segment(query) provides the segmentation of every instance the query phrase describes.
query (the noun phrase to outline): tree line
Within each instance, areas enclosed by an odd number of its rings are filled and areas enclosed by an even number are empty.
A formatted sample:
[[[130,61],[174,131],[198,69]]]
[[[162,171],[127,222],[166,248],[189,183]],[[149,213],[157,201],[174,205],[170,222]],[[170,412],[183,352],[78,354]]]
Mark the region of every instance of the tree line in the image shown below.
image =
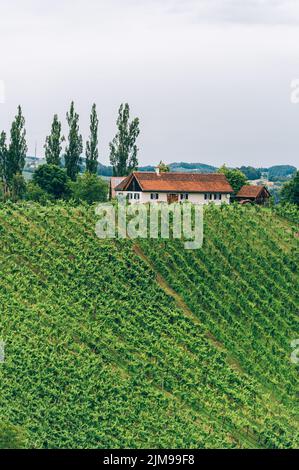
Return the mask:
[[[79,174],[82,163],[83,147],[83,139],[79,126],[79,116],[75,109],[74,101],[66,115],[68,127],[67,139],[62,133],[62,125],[57,114],[54,115],[50,132],[46,138],[44,147],[46,164],[38,167],[33,176],[33,182],[27,185],[22,175],[25,165],[25,161],[28,149],[26,139],[25,119],[22,112],[21,106],[18,106],[17,113],[11,126],[9,139],[3,130],[0,135],[0,177],[2,189],[2,198],[16,200],[22,198],[26,192],[31,194],[35,192],[35,197],[38,190],[36,185],[56,198],[61,197],[63,192],[76,192],[76,182],[82,184],[82,179]],[[138,148],[136,142],[140,132],[138,118],[130,119],[130,109],[128,103],[121,105],[118,112],[117,125],[117,133],[109,145],[110,153],[110,162],[113,168],[113,176],[125,176],[136,169],[138,165]],[[93,104],[90,116],[90,133],[85,148],[85,159],[86,165],[84,181],[85,185],[99,183],[97,175],[99,160],[99,122],[96,105]],[[67,143],[63,152],[63,142]]]

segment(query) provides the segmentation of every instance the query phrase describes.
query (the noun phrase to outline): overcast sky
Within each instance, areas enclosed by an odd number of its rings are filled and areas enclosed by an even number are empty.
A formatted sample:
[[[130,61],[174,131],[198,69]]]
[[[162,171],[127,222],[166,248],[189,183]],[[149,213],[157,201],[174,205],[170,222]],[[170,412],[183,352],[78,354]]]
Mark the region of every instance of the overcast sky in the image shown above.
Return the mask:
[[[299,145],[299,104],[290,104],[290,82],[299,76],[299,2],[295,0],[33,0],[0,0],[0,78],[5,84],[5,102],[0,105],[0,129],[8,130],[18,104],[22,105],[26,120],[29,154],[33,154],[36,141],[38,154],[43,156],[43,145],[54,113],[58,113],[65,127],[65,114],[72,99],[80,115],[80,126],[85,141],[88,135],[89,114],[92,103],[97,102],[100,121],[100,162],[107,164],[109,160],[108,145],[114,134],[118,107],[121,102],[129,102],[132,116],[140,117],[139,164],[154,164],[162,160],[166,162],[178,161],[199,162],[216,164],[267,166],[286,163],[298,165]]]

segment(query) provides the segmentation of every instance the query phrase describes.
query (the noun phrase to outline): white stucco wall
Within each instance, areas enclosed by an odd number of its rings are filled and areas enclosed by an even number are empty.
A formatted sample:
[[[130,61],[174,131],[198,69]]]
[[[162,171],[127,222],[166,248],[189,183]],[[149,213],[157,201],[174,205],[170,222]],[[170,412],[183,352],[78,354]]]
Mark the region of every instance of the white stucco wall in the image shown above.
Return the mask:
[[[222,194],[221,199],[214,199],[214,195],[212,192],[212,199],[205,199],[205,194],[201,193],[188,193],[189,196],[188,201],[195,204],[207,204],[211,202],[217,205],[219,205],[224,202],[230,204],[230,194]],[[167,202],[167,193],[162,192],[158,193],[160,198],[157,200],[151,200],[151,192],[130,192],[133,195],[133,198],[128,201],[131,203],[144,203],[153,202],[151,203]],[[120,194],[127,195],[129,192],[126,191],[116,191],[116,195]],[[135,199],[134,196],[135,194],[139,194],[139,199]],[[180,201],[180,195],[179,197],[179,203]]]
[[[212,199],[205,199],[205,194],[201,193],[189,193],[189,201],[195,204],[207,204],[211,202],[212,202],[217,205],[222,205],[220,204],[224,202],[226,203],[230,203],[230,194],[221,194],[221,200],[218,199],[218,196],[216,200],[214,199],[214,195],[212,192]]]

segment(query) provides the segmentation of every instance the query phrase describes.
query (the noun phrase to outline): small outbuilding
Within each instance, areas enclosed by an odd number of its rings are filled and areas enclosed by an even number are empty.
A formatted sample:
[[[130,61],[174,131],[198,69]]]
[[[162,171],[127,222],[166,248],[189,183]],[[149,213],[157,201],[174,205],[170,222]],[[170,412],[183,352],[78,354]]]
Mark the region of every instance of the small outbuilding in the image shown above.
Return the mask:
[[[265,186],[248,185],[244,185],[239,191],[236,196],[236,200],[242,204],[248,203],[252,203],[265,205],[268,201],[271,196],[269,192]]]

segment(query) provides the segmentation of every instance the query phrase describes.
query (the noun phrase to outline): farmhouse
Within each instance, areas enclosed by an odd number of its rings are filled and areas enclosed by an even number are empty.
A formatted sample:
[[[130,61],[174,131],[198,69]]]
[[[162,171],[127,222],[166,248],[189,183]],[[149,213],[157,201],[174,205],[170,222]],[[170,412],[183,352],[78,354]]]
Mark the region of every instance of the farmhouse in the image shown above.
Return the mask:
[[[124,195],[130,203],[166,202],[168,203],[189,201],[198,204],[205,204],[212,202],[218,205],[223,202],[230,203],[230,196],[234,191],[223,174],[206,174],[190,173],[160,172],[158,167],[155,172],[134,172],[123,180],[120,184],[115,187],[115,195]]]
[[[266,204],[270,197],[271,196],[269,192],[266,187],[262,186],[248,185],[244,185],[239,191],[236,196],[236,200],[243,204],[247,203]]]

